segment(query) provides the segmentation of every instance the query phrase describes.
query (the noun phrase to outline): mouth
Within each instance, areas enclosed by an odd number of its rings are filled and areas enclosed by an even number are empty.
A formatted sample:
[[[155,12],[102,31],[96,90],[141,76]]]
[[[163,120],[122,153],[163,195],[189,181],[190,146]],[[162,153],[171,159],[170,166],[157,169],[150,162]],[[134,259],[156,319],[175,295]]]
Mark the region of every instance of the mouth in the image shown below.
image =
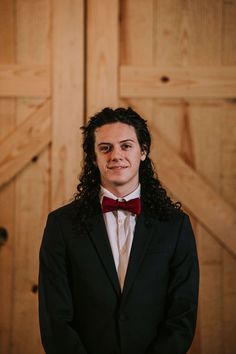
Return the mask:
[[[110,170],[119,170],[128,168],[128,166],[108,166],[107,168]]]

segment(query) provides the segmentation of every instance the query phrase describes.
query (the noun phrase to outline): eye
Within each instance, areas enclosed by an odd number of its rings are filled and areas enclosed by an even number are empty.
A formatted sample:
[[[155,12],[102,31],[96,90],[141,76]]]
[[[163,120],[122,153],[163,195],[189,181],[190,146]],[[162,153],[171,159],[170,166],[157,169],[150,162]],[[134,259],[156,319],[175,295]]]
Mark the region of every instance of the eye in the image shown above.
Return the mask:
[[[128,150],[132,148],[132,145],[129,143],[125,143],[121,145],[122,150]]]
[[[109,145],[103,145],[99,146],[99,151],[104,152],[102,153],[106,153],[110,151],[111,151],[111,146]]]

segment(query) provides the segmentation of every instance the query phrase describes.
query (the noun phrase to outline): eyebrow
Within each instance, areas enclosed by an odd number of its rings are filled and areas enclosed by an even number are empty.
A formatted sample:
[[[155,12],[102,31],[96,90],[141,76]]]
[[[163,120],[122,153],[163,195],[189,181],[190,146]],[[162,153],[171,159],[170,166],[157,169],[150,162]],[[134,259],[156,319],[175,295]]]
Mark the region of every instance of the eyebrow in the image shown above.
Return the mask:
[[[136,142],[134,140],[130,139],[126,139],[121,141],[118,143],[132,142]],[[97,145],[98,146],[105,144],[106,145],[107,144],[108,145],[112,145],[112,143],[108,142],[102,142]]]

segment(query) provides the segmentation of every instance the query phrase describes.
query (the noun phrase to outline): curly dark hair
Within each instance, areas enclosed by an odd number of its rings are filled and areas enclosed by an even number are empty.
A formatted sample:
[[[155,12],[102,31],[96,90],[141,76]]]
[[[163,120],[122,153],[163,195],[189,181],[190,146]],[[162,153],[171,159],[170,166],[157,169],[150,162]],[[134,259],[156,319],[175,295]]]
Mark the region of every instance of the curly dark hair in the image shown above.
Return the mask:
[[[141,149],[146,152],[146,157],[144,161],[141,161],[139,169],[139,179],[141,186],[141,203],[146,221],[157,218],[161,220],[169,219],[174,212],[181,211],[181,204],[178,202],[174,203],[167,194],[165,189],[162,186],[155,171],[153,163],[149,156],[151,143],[151,137],[147,126],[147,122],[137,113],[131,108],[118,108],[114,110],[107,107],[93,116],[86,126],[81,127],[84,139],[83,141],[84,161],[83,168],[77,188],[77,193],[75,196],[75,200],[77,207],[77,216],[79,214],[80,224],[86,225],[89,217],[93,215],[96,210],[101,210],[99,201],[100,183],[100,173],[98,168],[94,162],[96,160],[95,149],[95,130],[104,125],[118,122],[133,126],[135,130]]]

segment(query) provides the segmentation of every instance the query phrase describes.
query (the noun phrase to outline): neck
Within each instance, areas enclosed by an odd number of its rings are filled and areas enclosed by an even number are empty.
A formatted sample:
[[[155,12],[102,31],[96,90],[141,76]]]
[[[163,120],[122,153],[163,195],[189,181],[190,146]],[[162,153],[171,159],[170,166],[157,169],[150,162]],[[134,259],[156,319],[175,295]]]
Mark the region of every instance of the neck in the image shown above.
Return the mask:
[[[113,186],[115,187],[107,186],[102,184],[102,186],[118,198],[122,198],[130,194],[135,191],[138,186],[138,184],[129,188],[126,187],[128,186]]]

